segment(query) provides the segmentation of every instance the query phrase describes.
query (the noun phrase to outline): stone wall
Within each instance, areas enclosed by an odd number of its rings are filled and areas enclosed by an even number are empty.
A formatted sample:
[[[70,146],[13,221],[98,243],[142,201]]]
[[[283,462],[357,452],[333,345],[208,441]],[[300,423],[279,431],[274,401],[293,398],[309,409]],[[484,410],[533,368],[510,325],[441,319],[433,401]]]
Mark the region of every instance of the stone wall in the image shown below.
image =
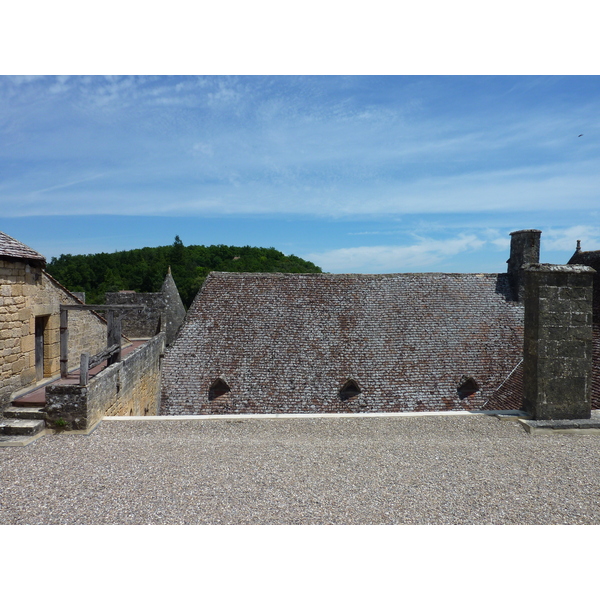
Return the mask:
[[[132,291],[124,291],[106,294],[106,304],[128,305],[142,305],[143,309],[132,310],[126,313],[122,323],[122,333],[129,338],[148,338],[154,336],[160,331],[166,331],[166,344],[171,346],[186,316],[186,311],[171,273],[170,268],[161,287],[160,293],[140,293]]]
[[[15,390],[28,385],[35,380],[35,359],[34,332],[31,328],[31,310],[27,300],[27,290],[35,286],[41,278],[41,268],[32,267],[25,262],[17,261],[0,260],[0,355],[1,359],[0,370],[0,408],[7,403],[11,393]]]
[[[525,305],[524,359],[523,364],[524,408],[536,419],[589,419],[591,412],[592,358],[592,278],[595,271],[589,267],[576,265],[563,266],[559,265],[534,264],[525,268]]]
[[[125,357],[122,361],[105,369],[92,378],[87,386],[71,385],[49,385],[46,389],[46,403],[47,421],[53,427],[60,418],[66,424],[68,429],[83,430],[91,428],[105,416],[135,416],[158,415],[161,389],[160,374],[160,364],[165,344],[165,333],[160,333]]]
[[[81,354],[85,352],[94,355],[106,348],[107,340],[107,328],[105,319],[98,314],[91,311],[69,311],[68,316],[69,346],[68,361],[68,369],[72,370],[79,366]],[[82,304],[77,297],[71,293],[45,272],[43,272],[42,283],[33,296],[34,311],[40,311],[34,307],[46,301],[50,300],[53,311],[51,315],[52,327],[49,332],[52,346],[51,351],[52,358],[56,357],[56,363],[52,363],[52,375],[56,374],[60,369],[59,361],[60,347],[60,333],[59,328],[60,322],[60,304]]]
[[[60,371],[60,304],[79,304],[79,300],[38,267],[32,266],[25,261],[0,259],[0,411],[8,404],[12,393],[32,385],[40,379],[56,376]],[[97,353],[106,346],[106,323],[99,315],[85,311],[69,314],[69,368],[77,368],[81,352]],[[44,329],[43,372],[41,377],[36,376],[35,331],[36,317],[40,319]]]
[[[154,293],[141,293],[125,291],[106,294],[106,304],[121,305],[131,304],[136,305],[143,305],[144,309],[133,310],[126,312],[122,322],[122,331],[124,335],[130,338],[149,338],[157,334],[160,330],[161,317],[165,309],[165,300],[162,292]]]

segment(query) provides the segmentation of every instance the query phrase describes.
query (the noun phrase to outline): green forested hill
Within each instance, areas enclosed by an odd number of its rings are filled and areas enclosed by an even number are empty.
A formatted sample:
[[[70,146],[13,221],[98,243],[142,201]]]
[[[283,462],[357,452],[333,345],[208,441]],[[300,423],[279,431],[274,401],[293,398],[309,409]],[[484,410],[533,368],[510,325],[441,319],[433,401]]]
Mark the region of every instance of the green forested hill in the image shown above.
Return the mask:
[[[86,302],[92,304],[105,303],[105,293],[124,289],[142,292],[159,292],[169,265],[184,303],[188,308],[209,271],[253,272],[321,273],[320,268],[293,255],[287,256],[273,248],[241,247],[221,245],[214,246],[184,245],[177,235],[174,245],[125,251],[84,255],[62,255],[58,258],[53,257],[47,266],[47,272],[70,290],[86,292]]]

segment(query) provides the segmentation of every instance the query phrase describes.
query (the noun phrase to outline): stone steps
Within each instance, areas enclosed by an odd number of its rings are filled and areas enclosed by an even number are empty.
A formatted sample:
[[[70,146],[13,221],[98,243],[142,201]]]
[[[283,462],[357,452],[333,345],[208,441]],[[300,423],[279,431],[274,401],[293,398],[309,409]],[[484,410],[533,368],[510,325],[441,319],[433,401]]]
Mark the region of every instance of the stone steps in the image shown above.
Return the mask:
[[[7,418],[2,418],[0,421],[0,435],[9,436],[15,436],[19,435],[24,436],[32,436],[41,432],[45,427],[45,421],[37,419]]]
[[[9,419],[22,419],[31,420],[31,419],[38,420],[36,419],[44,420],[45,416],[45,413],[41,411],[39,407],[21,407],[13,405],[4,410],[4,418]]]
[[[37,407],[15,407],[14,405],[4,409],[4,415],[0,417],[0,447],[13,446],[25,446],[45,434],[45,414]]]

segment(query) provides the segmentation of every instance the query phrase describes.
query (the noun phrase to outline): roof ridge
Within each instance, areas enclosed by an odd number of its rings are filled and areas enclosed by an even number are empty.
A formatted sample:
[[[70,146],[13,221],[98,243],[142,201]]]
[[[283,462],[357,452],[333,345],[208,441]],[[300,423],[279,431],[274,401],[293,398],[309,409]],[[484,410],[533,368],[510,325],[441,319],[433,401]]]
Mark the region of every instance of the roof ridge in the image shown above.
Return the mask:
[[[0,231],[0,256],[3,256],[13,258],[26,259],[40,261],[45,264],[46,260],[45,257],[30,247],[5,233]]]

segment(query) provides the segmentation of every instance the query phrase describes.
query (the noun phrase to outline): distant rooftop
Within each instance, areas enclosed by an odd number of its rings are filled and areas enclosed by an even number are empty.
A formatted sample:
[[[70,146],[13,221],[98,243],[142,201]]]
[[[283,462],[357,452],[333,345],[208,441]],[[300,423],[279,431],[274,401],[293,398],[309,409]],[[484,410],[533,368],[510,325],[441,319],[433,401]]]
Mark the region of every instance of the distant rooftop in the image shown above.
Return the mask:
[[[18,259],[28,261],[38,261],[45,265],[46,261],[45,257],[29,247],[8,235],[0,231],[0,258],[7,258]]]

